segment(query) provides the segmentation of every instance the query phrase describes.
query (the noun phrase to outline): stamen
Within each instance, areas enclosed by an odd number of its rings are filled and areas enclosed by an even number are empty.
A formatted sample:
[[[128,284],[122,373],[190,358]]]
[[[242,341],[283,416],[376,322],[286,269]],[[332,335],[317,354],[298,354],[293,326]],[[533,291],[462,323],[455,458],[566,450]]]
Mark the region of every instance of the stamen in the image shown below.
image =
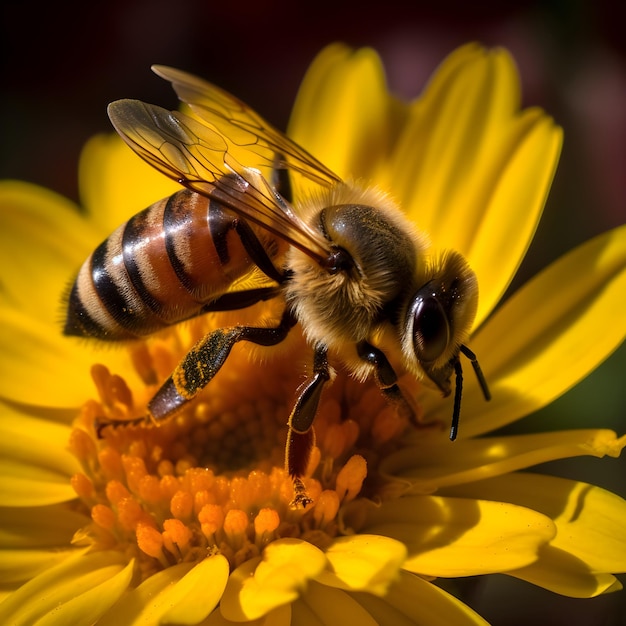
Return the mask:
[[[92,482],[86,475],[78,473],[72,476],[71,480],[71,484],[78,497],[86,501],[93,501],[95,494],[95,490]]]
[[[353,455],[339,472],[336,481],[336,491],[341,501],[346,503],[354,499],[360,492],[367,473],[367,464],[364,458],[359,455]]]
[[[257,547],[261,548],[268,543],[274,538],[274,533],[280,524],[280,517],[276,510],[267,507],[260,510],[254,520],[255,544]]]
[[[133,493],[138,493],[141,480],[148,474],[143,460],[141,457],[126,455],[122,455],[122,464],[126,476],[126,480],[129,490]]]
[[[133,406],[132,394],[125,382],[124,379],[117,375],[112,375],[104,365],[100,364],[93,364],[91,371],[92,377],[99,395],[101,402],[109,414],[110,419],[117,420],[129,419]]]
[[[74,429],[70,435],[69,448],[76,458],[82,463],[92,458],[96,455],[96,448],[95,443],[93,440],[85,431]]]
[[[145,385],[156,385],[158,382],[158,377],[154,367],[154,362],[149,352],[147,344],[143,343],[139,343],[131,352],[131,357],[133,365],[138,374]]]
[[[358,425],[354,422],[350,421],[349,423],[333,424],[328,428],[323,444],[325,452],[334,459],[339,458],[349,446],[349,441],[354,437],[354,442],[358,436]]]
[[[222,529],[224,522],[225,515],[222,506],[215,504],[205,504],[200,511],[198,515],[198,519],[201,525],[201,529],[206,538],[210,541],[214,541],[215,534]]]
[[[334,520],[338,512],[340,504],[340,499],[338,493],[333,490],[323,490],[318,499],[317,499],[313,514],[315,520],[320,527],[323,528],[332,520]]]
[[[194,504],[193,497],[189,492],[180,490],[175,493],[170,502],[170,510],[173,516],[179,520],[186,521],[190,521],[193,511]]]
[[[128,497],[121,500],[117,503],[117,518],[123,530],[128,531],[134,531],[140,523],[151,525],[153,521],[149,514],[144,511],[140,503],[132,497]]]
[[[239,509],[232,509],[228,511],[224,520],[224,524],[223,528],[229,543],[238,549],[243,545],[245,539],[245,535],[248,525],[248,517],[244,511]]]
[[[140,549],[146,554],[161,561],[166,561],[163,552],[163,536],[159,531],[149,525],[143,524],[139,524],[136,531],[137,543]]]
[[[188,548],[192,538],[191,530],[182,522],[176,519],[168,519],[163,522],[164,530],[162,534],[163,538],[163,546],[172,554],[180,558],[184,555]]]
[[[385,407],[374,419],[371,430],[373,438],[380,442],[381,444],[392,440],[400,436],[406,430],[408,423],[406,418],[390,407]]]
[[[98,462],[104,478],[107,480],[114,480],[121,481],[124,477],[124,472],[121,455],[118,451],[111,447],[106,447],[98,452]]]
[[[145,475],[140,481],[138,487],[137,494],[142,501],[149,505],[156,505],[161,501],[163,497],[160,482],[158,477],[153,475]]]
[[[115,512],[110,507],[103,504],[96,504],[91,511],[92,518],[95,523],[102,528],[109,531],[113,531],[117,522]]]
[[[122,501],[129,498],[130,494],[126,487],[118,481],[112,480],[107,483],[105,492],[107,498],[112,505],[116,506]]]

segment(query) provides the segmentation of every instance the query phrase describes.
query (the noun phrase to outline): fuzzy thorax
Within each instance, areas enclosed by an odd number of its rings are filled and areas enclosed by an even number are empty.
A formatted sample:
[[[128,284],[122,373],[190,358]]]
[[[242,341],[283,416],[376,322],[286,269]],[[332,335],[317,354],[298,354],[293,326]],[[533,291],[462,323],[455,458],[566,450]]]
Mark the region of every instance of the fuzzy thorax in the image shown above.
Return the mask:
[[[295,248],[290,250],[287,262],[293,274],[286,288],[286,298],[300,322],[309,342],[339,349],[346,343],[354,344],[363,340],[369,340],[386,317],[386,310],[416,279],[416,268],[426,246],[425,241],[390,198],[378,190],[361,188],[346,184],[338,186],[326,195],[311,202],[303,212],[312,228],[318,230],[333,247],[347,254],[350,264],[336,271],[331,271]]]

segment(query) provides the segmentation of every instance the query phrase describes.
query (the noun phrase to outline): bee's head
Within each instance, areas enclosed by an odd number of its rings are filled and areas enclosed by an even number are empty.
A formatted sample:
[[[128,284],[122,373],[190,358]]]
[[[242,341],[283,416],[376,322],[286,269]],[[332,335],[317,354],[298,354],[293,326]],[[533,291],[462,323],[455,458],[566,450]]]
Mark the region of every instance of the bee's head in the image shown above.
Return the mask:
[[[447,252],[434,263],[428,281],[417,288],[406,309],[403,325],[402,347],[406,362],[414,372],[431,382],[447,397],[452,392],[451,377],[456,373],[456,390],[453,425],[455,431],[460,407],[462,377],[459,355],[461,351],[470,358],[479,377],[479,382],[487,398],[489,393],[473,353],[464,346],[475,318],[478,301],[478,288],[476,276],[461,255],[455,252]]]

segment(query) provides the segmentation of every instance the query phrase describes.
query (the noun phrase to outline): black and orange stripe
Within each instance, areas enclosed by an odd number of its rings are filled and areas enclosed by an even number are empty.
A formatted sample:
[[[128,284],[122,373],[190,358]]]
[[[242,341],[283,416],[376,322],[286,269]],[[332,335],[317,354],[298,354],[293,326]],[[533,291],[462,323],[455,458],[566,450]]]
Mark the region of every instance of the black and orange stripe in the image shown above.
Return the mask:
[[[151,334],[168,326],[203,313],[209,304],[227,291],[234,281],[244,277],[256,268],[255,250],[267,260],[266,250],[277,250],[277,245],[269,241],[267,233],[256,233],[234,213],[213,199],[184,189],[137,214],[111,234],[91,255],[81,267],[68,299],[68,311],[64,330],[65,334],[115,341],[137,338]]]

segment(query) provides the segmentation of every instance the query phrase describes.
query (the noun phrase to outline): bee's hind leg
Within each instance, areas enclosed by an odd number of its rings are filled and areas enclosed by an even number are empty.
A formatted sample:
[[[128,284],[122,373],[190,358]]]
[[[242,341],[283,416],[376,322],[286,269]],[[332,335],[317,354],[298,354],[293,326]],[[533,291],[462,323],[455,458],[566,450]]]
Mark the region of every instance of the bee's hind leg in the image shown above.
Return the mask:
[[[277,327],[257,327],[237,326],[214,331],[197,342],[175,369],[171,376],[167,379],[148,404],[149,417],[156,423],[173,416],[198,394],[211,380],[224,364],[233,346],[240,341],[248,341],[259,345],[268,346],[276,345],[284,340],[296,321],[290,311],[286,311]]]

